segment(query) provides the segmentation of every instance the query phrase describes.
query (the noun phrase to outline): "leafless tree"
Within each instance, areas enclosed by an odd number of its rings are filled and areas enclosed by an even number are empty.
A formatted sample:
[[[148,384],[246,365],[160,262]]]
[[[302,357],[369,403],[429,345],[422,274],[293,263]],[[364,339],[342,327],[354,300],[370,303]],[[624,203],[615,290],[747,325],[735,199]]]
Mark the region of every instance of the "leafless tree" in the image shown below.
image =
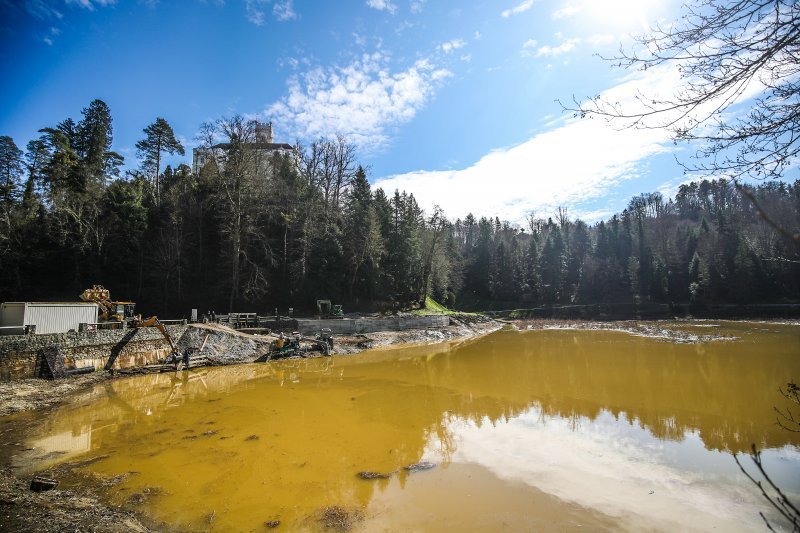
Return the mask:
[[[203,166],[203,171],[213,172],[218,188],[218,202],[226,207],[222,210],[221,228],[230,245],[227,253],[230,265],[229,311],[233,309],[234,304],[243,293],[252,296],[261,294],[266,290],[265,277],[260,271],[262,267],[248,256],[248,243],[257,237],[255,223],[260,203],[263,199],[266,183],[259,152],[256,148],[255,123],[237,115],[231,118],[221,119],[212,124],[205,123],[201,128],[200,135],[206,156],[210,163]],[[220,138],[224,139],[221,144],[214,141]]]
[[[765,471],[761,457],[761,453],[753,444],[750,456],[762,480],[757,479],[754,475],[748,472],[740,462],[738,456],[734,453],[734,458],[740,469],[749,480],[759,488],[762,495],[787,523],[792,527],[791,531],[796,532],[800,532],[800,510],[794,503],[790,501],[782,490],[775,483]],[[769,531],[775,531],[770,521],[763,512],[759,512]]]
[[[430,282],[435,256],[440,238],[444,229],[448,223],[443,211],[440,206],[435,205],[432,214],[426,222],[426,236],[427,252],[424,261],[420,301],[420,305],[424,306],[430,289]]]
[[[789,407],[782,409],[775,407],[775,410],[778,416],[777,421],[778,425],[784,429],[791,432],[800,433],[800,414],[795,412]],[[795,382],[789,382],[786,389],[779,389],[779,392],[788,400],[797,406],[800,406],[800,388]]]
[[[800,233],[791,231],[773,220],[741,183],[742,178],[779,179],[795,165],[800,154],[800,3],[794,0],[689,0],[684,6],[684,15],[675,23],[656,27],[635,39],[635,45],[629,50],[621,49],[619,55],[608,59],[619,67],[644,71],[662,67],[677,68],[683,84],[671,95],[636,94],[636,105],[625,105],[596,96],[569,107],[578,116],[597,116],[609,118],[628,127],[668,130],[676,142],[691,141],[695,151],[692,163],[682,163],[687,171],[730,178],[751,201],[765,221],[786,236],[800,243]]]
[[[735,453],[734,458],[739,468],[750,481],[756,485],[765,499],[792,528],[792,532],[800,532],[800,510],[795,503],[789,500],[783,491],[778,487],[765,470],[761,457],[761,453],[753,443],[751,450],[750,457],[757,470],[758,474],[755,476],[746,470]],[[777,414],[777,424],[782,428],[791,432],[800,432],[800,416],[789,407],[783,408],[774,407]],[[780,394],[793,404],[795,411],[800,404],[800,388],[795,382],[789,382],[785,390],[783,388],[779,389]],[[760,514],[768,529],[774,531],[770,521],[762,511]],[[759,480],[755,477],[759,476],[764,479]]]

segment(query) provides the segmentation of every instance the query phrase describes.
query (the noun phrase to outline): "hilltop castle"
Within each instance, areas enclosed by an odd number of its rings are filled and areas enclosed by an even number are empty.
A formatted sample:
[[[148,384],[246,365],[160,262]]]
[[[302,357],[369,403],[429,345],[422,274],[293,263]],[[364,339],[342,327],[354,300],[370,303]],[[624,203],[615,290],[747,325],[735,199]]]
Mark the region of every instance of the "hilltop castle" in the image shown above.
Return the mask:
[[[286,155],[291,157],[295,155],[295,149],[288,143],[274,143],[272,122],[264,123],[253,121],[255,124],[255,141],[247,144],[249,147],[256,151],[258,159],[267,165],[272,156],[276,154]],[[196,175],[214,155],[219,156],[230,148],[230,143],[219,143],[208,148],[202,147],[193,149],[193,162],[192,169]],[[223,158],[217,157],[218,161]]]

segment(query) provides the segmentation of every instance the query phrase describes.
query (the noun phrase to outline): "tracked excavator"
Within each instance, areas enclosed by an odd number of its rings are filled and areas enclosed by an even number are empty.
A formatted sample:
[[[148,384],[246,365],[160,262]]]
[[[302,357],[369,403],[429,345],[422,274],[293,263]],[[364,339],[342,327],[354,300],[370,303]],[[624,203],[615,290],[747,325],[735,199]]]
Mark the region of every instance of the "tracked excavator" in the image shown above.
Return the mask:
[[[159,330],[170,346],[172,352],[169,358],[178,357],[177,349],[165,326],[160,322],[157,316],[152,316],[143,320],[141,315],[134,314],[135,303],[127,301],[111,301],[110,291],[101,285],[93,285],[92,288],[84,290],[80,296],[81,300],[98,304],[100,310],[99,317],[102,322],[119,322],[134,328],[154,327]]]

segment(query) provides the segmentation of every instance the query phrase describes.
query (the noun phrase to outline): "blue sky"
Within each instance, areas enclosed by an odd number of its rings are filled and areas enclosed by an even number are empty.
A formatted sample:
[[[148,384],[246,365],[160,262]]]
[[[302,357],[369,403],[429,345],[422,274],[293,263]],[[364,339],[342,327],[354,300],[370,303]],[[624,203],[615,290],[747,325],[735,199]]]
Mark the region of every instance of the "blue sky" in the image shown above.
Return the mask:
[[[363,0],[347,2],[288,0],[33,0],[22,2],[0,0],[0,28],[2,73],[0,135],[11,135],[22,148],[38,131],[68,117],[80,119],[80,110],[96,97],[110,105],[114,120],[114,149],[125,156],[128,167],[137,166],[134,145],[142,136],[142,129],[159,116],[166,118],[189,150],[201,122],[237,113],[273,121],[279,143],[342,134],[359,146],[359,160],[368,167],[371,182],[392,192],[396,187],[413,192],[425,209],[439,203],[453,220],[470,212],[521,222],[531,210],[546,218],[560,205],[591,222],[621,210],[633,194],[658,190],[670,194],[685,177],[673,158],[677,150],[663,133],[619,130],[597,120],[575,120],[556,102],[603,93],[624,101],[637,89],[670,86],[676,79],[668,72],[637,74],[614,69],[594,54],[611,55],[646,23],[677,18],[679,3],[664,0],[499,0],[479,2],[441,2],[433,0]]]

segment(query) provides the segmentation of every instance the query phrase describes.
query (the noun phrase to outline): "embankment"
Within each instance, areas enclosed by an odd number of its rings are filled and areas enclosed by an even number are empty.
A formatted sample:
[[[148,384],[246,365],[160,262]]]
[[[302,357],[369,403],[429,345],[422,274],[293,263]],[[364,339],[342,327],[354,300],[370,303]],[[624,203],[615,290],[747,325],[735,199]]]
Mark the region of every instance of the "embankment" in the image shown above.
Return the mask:
[[[22,411],[46,408],[60,403],[73,392],[113,376],[114,372],[101,371],[113,357],[113,370],[134,369],[159,362],[169,355],[171,348],[160,332],[153,328],[143,329],[0,337],[0,417]],[[408,317],[381,320],[371,327],[361,326],[372,332],[347,335],[336,334],[333,354],[351,354],[375,347],[407,343],[436,342],[478,336],[500,328],[502,323],[477,315],[456,315],[452,316]],[[275,337],[240,332],[219,324],[194,324],[187,326],[168,326],[168,331],[174,340],[179,353],[191,350],[201,354],[213,365],[234,364],[253,362],[269,351],[269,344]],[[66,368],[94,367],[99,372],[51,381],[37,378],[42,362],[37,351],[52,344],[60,345]],[[375,331],[377,325],[383,328],[396,327],[395,331]],[[419,329],[408,329],[409,323]]]
[[[51,345],[60,345],[66,368],[77,368],[92,367],[96,369],[104,369],[110,358],[114,360],[114,368],[127,368],[151,364],[168,356],[171,350],[168,343],[156,328],[140,328],[138,329],[112,330],[35,335],[17,335],[0,337],[0,381],[34,378],[38,376],[41,362],[38,355],[39,350]],[[190,326],[166,326],[172,339],[180,339]]]
[[[525,319],[584,320],[616,321],[623,320],[654,320],[680,318],[741,319],[776,318],[800,318],[800,303],[725,304],[695,303],[662,303],[646,302],[642,303],[624,302],[610,302],[594,304],[549,305],[532,308],[523,308],[483,311],[484,313],[494,317],[515,320]]]
[[[392,332],[410,330],[421,330],[446,327],[450,325],[450,315],[427,315],[425,316],[404,316],[373,318],[315,319],[297,319],[299,331],[304,335],[315,334],[323,328],[329,328],[334,335],[351,335],[381,332]]]

